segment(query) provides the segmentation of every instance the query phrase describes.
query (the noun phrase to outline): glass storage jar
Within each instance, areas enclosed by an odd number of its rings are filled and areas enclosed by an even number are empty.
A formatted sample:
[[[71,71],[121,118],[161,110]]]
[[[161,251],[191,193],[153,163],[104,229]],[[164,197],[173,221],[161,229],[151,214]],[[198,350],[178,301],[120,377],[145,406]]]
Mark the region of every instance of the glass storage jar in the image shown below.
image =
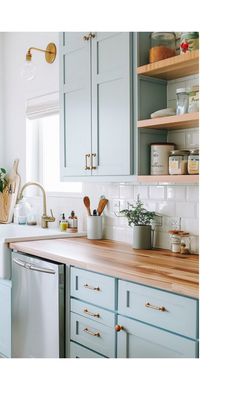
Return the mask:
[[[181,54],[186,53],[188,53],[192,51],[200,49],[199,48],[199,33],[197,32],[185,32],[181,34],[180,41],[180,52]]]
[[[193,174],[198,175],[199,173],[199,149],[195,149],[191,150],[189,155],[188,158],[188,174],[193,175]]]
[[[176,113],[177,115],[181,115],[186,113],[188,112],[189,100],[189,89],[183,88],[178,88],[176,91],[177,102],[176,103]]]
[[[175,33],[173,32],[153,32],[151,35],[151,47],[149,51],[149,62],[151,63],[175,56],[176,54],[176,46]]]
[[[188,157],[190,153],[189,150],[174,150],[170,152],[169,161],[169,174],[172,175],[184,175],[188,174]]]
[[[188,113],[197,112],[199,111],[199,86],[197,85],[190,87],[189,96],[189,98]]]

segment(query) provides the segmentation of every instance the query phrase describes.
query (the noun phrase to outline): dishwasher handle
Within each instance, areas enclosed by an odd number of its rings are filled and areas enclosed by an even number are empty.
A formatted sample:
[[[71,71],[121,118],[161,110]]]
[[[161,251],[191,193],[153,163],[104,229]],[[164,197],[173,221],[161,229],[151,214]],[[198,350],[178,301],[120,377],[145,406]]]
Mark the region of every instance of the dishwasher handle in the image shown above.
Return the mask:
[[[13,258],[13,262],[17,265],[26,269],[43,273],[52,274],[56,274],[56,273],[53,269],[41,267],[39,266],[33,265],[27,262],[25,262],[19,259]]]

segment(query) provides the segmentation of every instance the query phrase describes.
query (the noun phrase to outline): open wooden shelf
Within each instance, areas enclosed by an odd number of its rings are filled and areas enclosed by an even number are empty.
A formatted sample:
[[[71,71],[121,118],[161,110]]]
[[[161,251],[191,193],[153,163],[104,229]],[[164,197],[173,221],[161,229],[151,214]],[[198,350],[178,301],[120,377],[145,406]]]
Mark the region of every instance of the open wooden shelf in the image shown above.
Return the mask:
[[[199,73],[199,51],[194,51],[187,53],[166,59],[153,63],[141,66],[137,68],[137,74],[152,77],[159,78],[167,80],[176,79],[182,77]]]
[[[140,128],[168,129],[169,130],[176,129],[195,128],[199,126],[199,114],[200,113],[197,112],[193,113],[188,113],[181,115],[177,115],[165,117],[153,118],[154,119],[141,120],[137,122],[137,127]]]
[[[150,184],[178,184],[198,184],[199,182],[199,175],[159,175],[161,176],[153,175],[144,175],[142,176],[138,176],[138,181],[143,183]]]

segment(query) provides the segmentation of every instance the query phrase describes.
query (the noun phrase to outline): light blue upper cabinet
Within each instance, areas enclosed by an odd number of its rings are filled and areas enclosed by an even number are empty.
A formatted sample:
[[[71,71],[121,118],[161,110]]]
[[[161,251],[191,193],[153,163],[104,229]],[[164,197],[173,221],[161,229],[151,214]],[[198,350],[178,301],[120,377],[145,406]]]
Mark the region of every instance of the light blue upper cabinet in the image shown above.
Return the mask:
[[[93,175],[127,175],[131,174],[132,142],[132,119],[131,108],[132,86],[132,34],[127,32],[97,32],[92,40],[92,144],[93,160],[95,169],[91,170]]]
[[[7,357],[11,357],[11,281],[7,280],[0,280],[0,357],[2,356]]]
[[[91,60],[91,45],[90,41],[84,39],[85,33],[65,33],[60,35],[60,107],[61,113],[60,117],[61,129],[61,174],[62,178],[84,176],[91,173],[89,160],[91,151],[91,68],[90,64]]]
[[[133,173],[133,141],[132,82],[133,78],[132,57],[132,46],[133,34],[126,32],[100,32],[95,33],[63,33],[60,38],[60,74],[61,128],[61,177],[65,179],[84,177],[90,178],[98,176],[116,176],[129,175]]]

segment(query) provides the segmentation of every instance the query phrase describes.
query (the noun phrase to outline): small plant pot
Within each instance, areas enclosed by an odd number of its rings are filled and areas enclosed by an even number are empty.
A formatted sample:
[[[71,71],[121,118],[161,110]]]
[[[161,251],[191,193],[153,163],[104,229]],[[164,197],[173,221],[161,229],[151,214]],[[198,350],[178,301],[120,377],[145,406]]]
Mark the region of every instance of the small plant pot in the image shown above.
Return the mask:
[[[133,248],[136,249],[150,249],[152,248],[151,241],[151,225],[138,225],[133,227]]]

